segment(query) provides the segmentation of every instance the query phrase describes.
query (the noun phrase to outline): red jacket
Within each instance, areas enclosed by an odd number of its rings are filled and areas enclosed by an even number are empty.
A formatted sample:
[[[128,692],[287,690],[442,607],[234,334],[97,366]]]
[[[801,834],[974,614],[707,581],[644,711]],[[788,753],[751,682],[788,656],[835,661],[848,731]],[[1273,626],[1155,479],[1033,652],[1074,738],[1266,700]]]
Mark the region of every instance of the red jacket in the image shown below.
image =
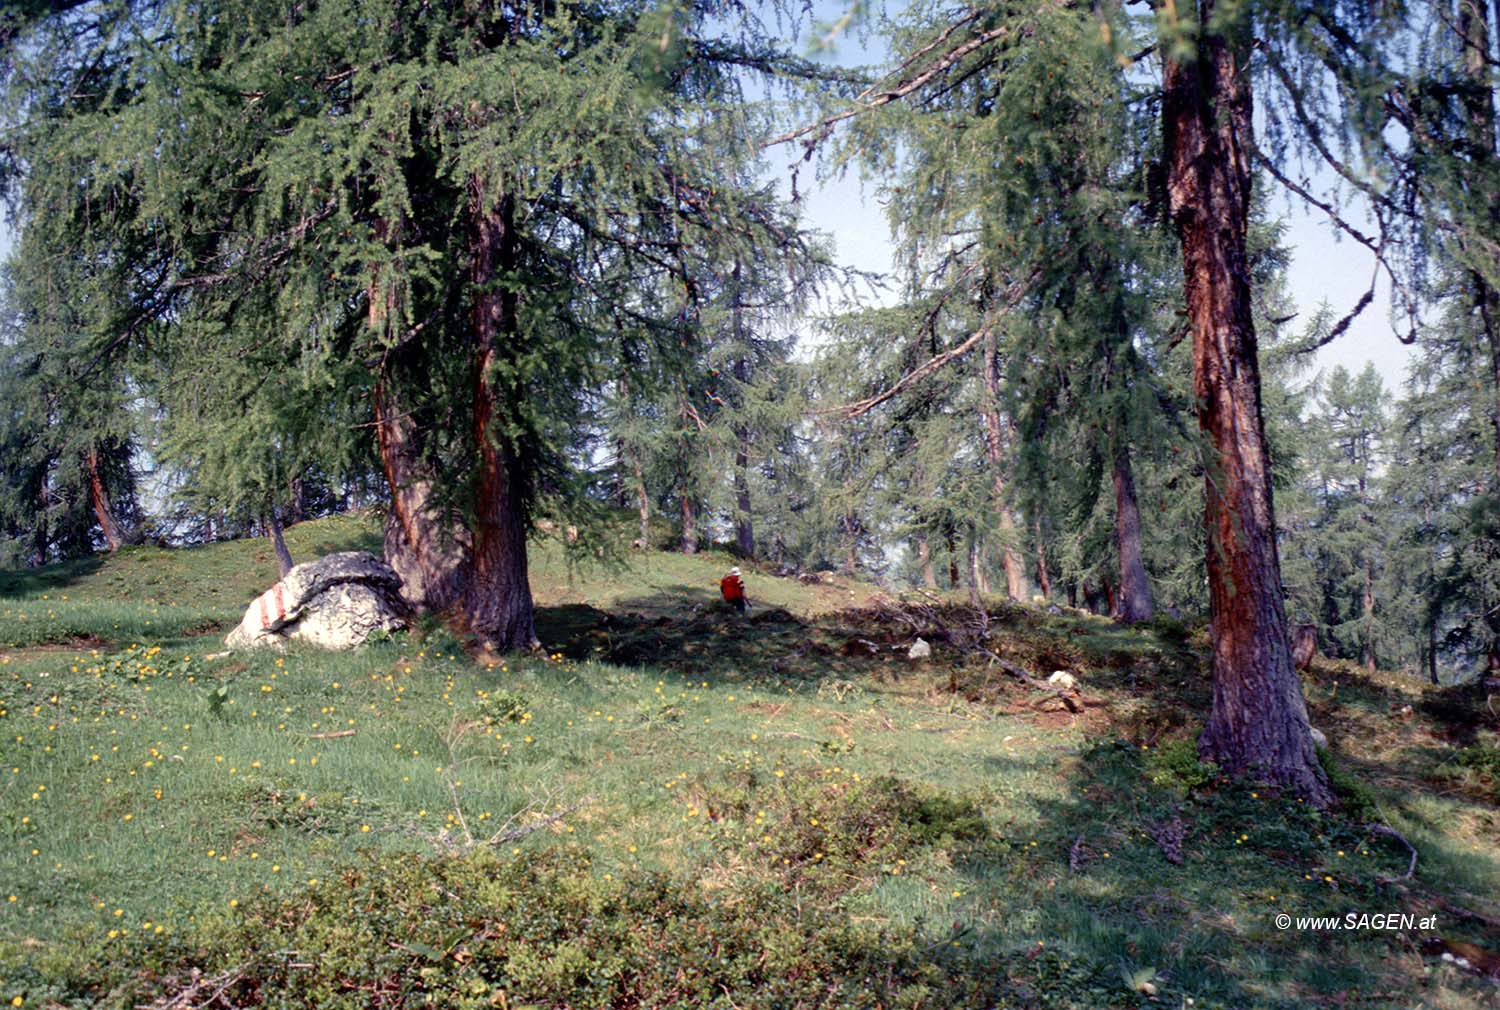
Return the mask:
[[[722,579],[720,585],[722,596],[725,601],[730,602],[743,598],[744,593],[742,584],[738,576],[730,574]]]

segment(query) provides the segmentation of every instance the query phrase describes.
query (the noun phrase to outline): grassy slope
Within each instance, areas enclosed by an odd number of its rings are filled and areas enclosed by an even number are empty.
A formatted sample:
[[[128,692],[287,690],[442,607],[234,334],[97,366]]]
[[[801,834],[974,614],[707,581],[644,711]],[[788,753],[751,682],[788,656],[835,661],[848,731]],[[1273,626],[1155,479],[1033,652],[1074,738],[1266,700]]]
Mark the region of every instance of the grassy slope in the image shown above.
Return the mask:
[[[1150,978],[1171,1005],[1493,1006],[1495,990],[1419,956],[1420,930],[1302,933],[1275,929],[1273,915],[1392,911],[1436,914],[1442,935],[1499,946],[1497,935],[1449,906],[1500,919],[1494,783],[1454,770],[1453,755],[1488,732],[1440,696],[1393,678],[1322,667],[1307,680],[1311,707],[1376,810],[1416,844],[1423,857],[1414,881],[1396,881],[1407,861],[1399,844],[1257,790],[1210,780],[1183,746],[1203,705],[1202,663],[1195,643],[1081,617],[1012,611],[1002,617],[992,647],[1037,672],[1071,668],[1096,703],[1079,716],[1038,709],[1042,696],[940,648],[931,663],[847,654],[852,640],[901,641],[901,629],[843,609],[869,602],[868,585],[809,585],[750,573],[753,620],[733,620],[713,600],[727,558],[653,555],[619,571],[571,571],[555,544],[538,548],[533,578],[548,655],[478,666],[442,632],[340,655],[297,651],[207,659],[219,640],[191,633],[229,625],[276,573],[266,544],[245,541],[182,552],[145,548],[37,573],[0,573],[0,979],[8,962],[32,1004],[67,951],[186,932],[206,914],[237,914],[259,896],[295,893],[378,851],[455,852],[504,836],[500,852],[587,852],[593,875],[618,879],[662,869],[718,895],[761,884],[844,909],[856,923],[910,925],[941,940],[951,930],[1038,1000],[1081,1006],[1148,1003],[1123,977]],[[934,831],[885,838],[838,801],[888,777],[976,802],[988,828],[979,847]],[[374,543],[370,529],[354,518],[296,526],[288,538],[298,557]],[[1181,825],[1183,863],[1167,862],[1160,839]],[[1059,976],[1054,951],[1087,969]]]

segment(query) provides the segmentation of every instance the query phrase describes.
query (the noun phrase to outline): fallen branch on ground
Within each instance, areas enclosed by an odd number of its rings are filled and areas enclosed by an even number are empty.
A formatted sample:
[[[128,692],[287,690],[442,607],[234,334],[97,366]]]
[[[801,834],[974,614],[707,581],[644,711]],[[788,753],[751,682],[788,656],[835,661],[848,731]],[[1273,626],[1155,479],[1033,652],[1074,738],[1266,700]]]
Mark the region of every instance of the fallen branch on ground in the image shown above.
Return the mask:
[[[1401,877],[1393,879],[1402,880],[1409,880],[1413,877],[1418,861],[1418,853],[1415,847],[1402,835],[1394,829],[1385,824],[1370,824],[1369,829],[1372,833],[1394,838],[1407,848],[1410,853],[1410,861],[1407,871]]]

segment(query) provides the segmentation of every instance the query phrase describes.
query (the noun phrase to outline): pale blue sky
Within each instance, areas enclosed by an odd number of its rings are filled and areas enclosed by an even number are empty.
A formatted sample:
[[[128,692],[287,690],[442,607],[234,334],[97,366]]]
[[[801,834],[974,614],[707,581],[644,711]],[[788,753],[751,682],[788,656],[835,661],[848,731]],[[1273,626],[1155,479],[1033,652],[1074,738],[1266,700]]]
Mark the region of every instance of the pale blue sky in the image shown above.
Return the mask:
[[[1367,289],[1374,262],[1368,251],[1349,240],[1338,241],[1320,212],[1309,215],[1284,203],[1278,209],[1289,225],[1287,241],[1295,254],[1288,279],[1300,318],[1293,325],[1312,318],[1326,299],[1336,319],[1351,309]],[[813,186],[805,168],[798,183],[806,223],[832,237],[838,262],[870,271],[890,271],[893,246],[874,183],[861,184],[855,173]],[[1400,344],[1388,319],[1389,291],[1381,284],[1375,300],[1339,339],[1314,354],[1314,368],[1327,370],[1340,363],[1356,373],[1373,361],[1392,396],[1399,395],[1412,348]],[[772,157],[773,165],[789,159]]]

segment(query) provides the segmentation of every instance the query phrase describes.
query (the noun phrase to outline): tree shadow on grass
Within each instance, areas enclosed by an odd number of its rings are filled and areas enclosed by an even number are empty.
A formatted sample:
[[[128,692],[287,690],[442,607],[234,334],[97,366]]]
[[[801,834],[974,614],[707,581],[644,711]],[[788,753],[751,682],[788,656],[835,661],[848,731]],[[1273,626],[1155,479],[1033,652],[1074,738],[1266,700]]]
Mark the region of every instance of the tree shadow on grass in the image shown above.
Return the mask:
[[[686,584],[668,587],[659,593],[625,599],[609,612],[581,603],[537,608],[537,630],[545,647],[576,660],[596,660],[629,667],[650,667],[686,676],[747,681],[767,681],[789,685],[885,674],[900,675],[910,637],[870,630],[846,615],[836,613],[807,620],[781,608],[752,604],[748,614],[740,614],[710,591]]]
[[[1404,868],[1405,850],[1374,838],[1363,847],[1358,835],[1288,799],[1232,783],[1194,796],[1152,785],[1137,749],[1104,743],[1057,767],[1066,784],[1027,797],[1028,814],[1022,823],[993,825],[1009,845],[957,863],[962,893],[973,897],[974,942],[1002,951],[1034,943],[1070,950],[1096,964],[1118,965],[1123,975],[1155,968],[1167,1003],[1237,1008],[1334,1005],[1400,992],[1414,1004],[1435,995],[1438,983],[1477,993],[1484,984],[1427,970],[1420,952],[1422,930],[1281,929],[1276,915],[1342,917],[1350,911],[1431,913],[1436,896],[1392,879]],[[983,757],[998,780],[1017,781],[1036,774],[1043,755]],[[1168,858],[1174,823],[1179,831],[1177,863]],[[1475,934],[1472,938],[1491,948],[1496,938]]]
[[[29,596],[64,590],[98,572],[103,566],[103,556],[96,554],[82,558],[32,569],[10,569],[0,570],[0,597]]]

